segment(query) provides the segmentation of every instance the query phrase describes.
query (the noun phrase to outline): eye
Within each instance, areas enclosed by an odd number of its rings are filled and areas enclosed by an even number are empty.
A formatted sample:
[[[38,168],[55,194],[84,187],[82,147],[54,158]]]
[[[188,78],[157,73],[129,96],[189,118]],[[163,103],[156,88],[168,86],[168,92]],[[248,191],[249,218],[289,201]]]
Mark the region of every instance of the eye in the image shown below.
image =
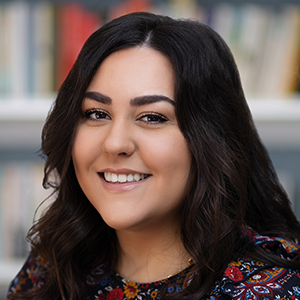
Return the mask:
[[[146,113],[139,117],[138,120],[152,125],[156,125],[164,123],[168,121],[168,119],[162,115],[155,113]]]
[[[105,111],[96,109],[90,109],[83,112],[84,118],[88,119],[89,120],[94,121],[106,119],[110,119],[110,117]]]

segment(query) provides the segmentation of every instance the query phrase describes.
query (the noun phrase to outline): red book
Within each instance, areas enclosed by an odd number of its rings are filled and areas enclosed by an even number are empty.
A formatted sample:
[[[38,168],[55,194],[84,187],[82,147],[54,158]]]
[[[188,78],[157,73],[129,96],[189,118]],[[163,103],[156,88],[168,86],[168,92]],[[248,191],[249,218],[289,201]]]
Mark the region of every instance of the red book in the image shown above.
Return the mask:
[[[84,43],[93,32],[101,26],[101,19],[98,14],[84,9],[79,3],[69,3],[58,8],[57,37],[56,82],[56,87],[59,88],[71,69]]]
[[[112,8],[109,15],[109,19],[113,19],[121,16],[127,14],[134,12],[151,11],[151,5],[149,0],[126,0],[124,1],[119,3],[112,7]]]

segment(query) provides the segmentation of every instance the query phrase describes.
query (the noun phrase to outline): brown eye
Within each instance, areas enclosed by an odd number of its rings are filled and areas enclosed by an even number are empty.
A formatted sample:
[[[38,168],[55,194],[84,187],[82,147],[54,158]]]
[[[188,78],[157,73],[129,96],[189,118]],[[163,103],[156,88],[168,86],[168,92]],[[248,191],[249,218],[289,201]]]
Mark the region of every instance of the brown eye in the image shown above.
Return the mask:
[[[145,114],[139,118],[140,121],[151,124],[159,124],[164,123],[168,121],[168,119],[163,116],[159,114],[153,113],[149,113]]]
[[[92,109],[93,110],[88,110],[84,112],[84,117],[87,119],[96,121],[99,120],[106,119],[110,119],[110,117],[106,112],[102,110]]]

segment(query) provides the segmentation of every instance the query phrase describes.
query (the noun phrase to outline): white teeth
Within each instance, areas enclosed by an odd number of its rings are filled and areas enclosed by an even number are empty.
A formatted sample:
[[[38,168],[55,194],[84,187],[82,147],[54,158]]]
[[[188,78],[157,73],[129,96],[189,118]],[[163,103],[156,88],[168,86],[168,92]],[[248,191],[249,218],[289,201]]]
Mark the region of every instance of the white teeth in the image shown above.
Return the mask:
[[[111,173],[111,182],[117,182],[118,180],[118,175],[117,174]]]
[[[125,174],[121,174],[119,175],[118,176],[118,181],[121,182],[126,182],[126,175]]]
[[[137,174],[137,173],[133,175],[133,177],[135,181],[139,181],[141,178],[140,174]]]
[[[106,182],[107,181],[111,181],[111,173],[110,172],[106,172],[105,175]]]
[[[117,174],[109,172],[104,172],[104,178],[107,182],[111,182],[115,183],[119,182],[120,183],[128,182],[139,181],[144,179],[148,177],[148,175],[135,173],[136,174]]]
[[[127,181],[130,182],[132,182],[134,179],[133,175],[131,174],[130,173],[127,177]]]

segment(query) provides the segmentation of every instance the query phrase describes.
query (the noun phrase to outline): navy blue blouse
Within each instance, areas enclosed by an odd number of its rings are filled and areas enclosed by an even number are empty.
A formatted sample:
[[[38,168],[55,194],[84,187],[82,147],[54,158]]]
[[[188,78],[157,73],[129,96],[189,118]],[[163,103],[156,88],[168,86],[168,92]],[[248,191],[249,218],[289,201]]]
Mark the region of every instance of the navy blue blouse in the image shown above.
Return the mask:
[[[241,258],[231,262],[226,269],[222,277],[218,280],[204,299],[216,300],[218,299],[255,300],[257,299],[300,300],[300,269],[298,271],[275,266],[245,258]],[[85,281],[86,293],[86,300],[104,299],[111,300],[133,299],[146,300],[159,299],[159,295],[162,288],[167,294],[171,294],[186,287],[192,278],[193,265],[171,277],[160,281],[149,283],[140,283],[129,281],[121,277],[110,269],[107,262],[101,262],[94,269],[90,271]],[[300,246],[296,244],[277,237],[273,237],[261,236],[249,228],[244,228],[242,234],[246,236],[254,243],[267,251],[288,259],[300,260]],[[30,256],[20,271],[12,282],[9,288],[7,297],[19,291],[25,291],[40,288],[46,280],[41,273],[42,261],[34,262]]]

